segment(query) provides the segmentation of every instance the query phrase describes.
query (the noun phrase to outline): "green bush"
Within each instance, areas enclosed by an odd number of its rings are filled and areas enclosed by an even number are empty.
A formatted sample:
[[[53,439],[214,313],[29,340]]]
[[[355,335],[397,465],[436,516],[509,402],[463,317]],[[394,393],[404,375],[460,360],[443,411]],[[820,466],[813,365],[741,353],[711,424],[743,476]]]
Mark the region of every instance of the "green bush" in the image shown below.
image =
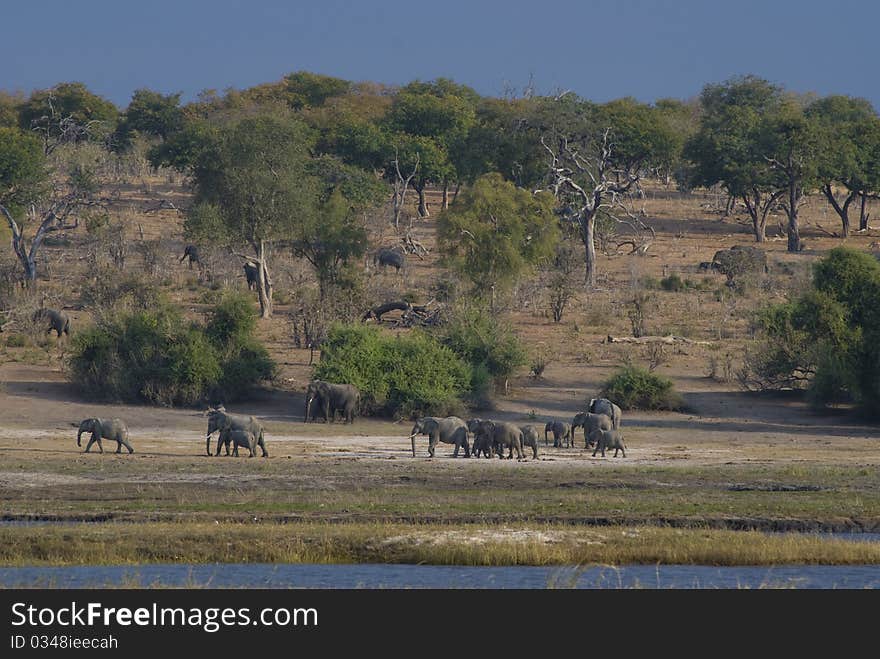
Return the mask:
[[[314,372],[316,378],[332,382],[354,384],[362,393],[362,412],[369,414],[383,414],[406,418],[429,414],[443,416],[459,412],[463,409],[462,398],[468,394],[471,375],[468,365],[447,348],[428,335],[420,332],[395,337],[383,333],[374,327],[355,324],[337,324],[329,330],[327,339],[322,345],[321,359]]]
[[[854,402],[870,415],[878,415],[880,408],[880,264],[869,255],[849,248],[835,248],[816,264],[811,289],[798,295],[788,302],[763,310],[756,315],[755,327],[761,338],[750,351],[740,378],[744,387],[759,389],[806,389],[808,400],[817,407],[844,402]]]
[[[506,324],[499,322],[497,315],[482,307],[461,307],[454,312],[445,324],[436,329],[435,334],[438,339],[471,366],[471,379],[470,390],[473,401],[486,398],[492,383],[502,383],[514,374],[515,370],[527,363],[527,354],[518,338]]]
[[[687,283],[677,274],[674,273],[660,280],[660,285],[662,289],[666,291],[677,292],[681,291],[687,288]]]
[[[95,326],[78,333],[72,338],[68,377],[88,395],[100,399],[130,402],[141,401],[164,405],[190,405],[218,399],[227,401],[242,397],[255,385],[273,376],[274,366],[265,349],[251,335],[253,320],[244,313],[238,300],[225,299],[214,309],[207,327],[187,323],[176,308],[161,303],[157,308],[104,316]]]
[[[672,381],[638,367],[632,366],[627,366],[618,370],[602,387],[601,396],[617,403],[622,409],[669,410],[677,411],[683,409],[683,401],[680,395],[674,391]]]

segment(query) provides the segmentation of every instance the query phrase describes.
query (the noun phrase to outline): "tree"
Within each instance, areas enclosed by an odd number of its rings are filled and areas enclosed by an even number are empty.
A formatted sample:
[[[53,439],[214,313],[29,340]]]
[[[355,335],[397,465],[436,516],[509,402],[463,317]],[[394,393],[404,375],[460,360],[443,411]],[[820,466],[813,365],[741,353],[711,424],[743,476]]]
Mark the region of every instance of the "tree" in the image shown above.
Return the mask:
[[[813,403],[821,406],[831,403],[853,401],[875,416],[880,404],[880,264],[869,255],[848,248],[835,248],[815,266],[811,288],[785,304],[774,306],[760,313],[757,320],[764,339],[750,356],[742,378],[746,385],[764,388],[805,388]]]
[[[75,165],[64,178],[60,172],[50,172],[42,142],[37,136],[24,133],[14,128],[0,128],[0,210],[12,232],[12,248],[22,267],[25,282],[34,282],[37,278],[37,256],[45,238],[51,232],[71,229],[78,226],[76,211],[96,203],[94,195],[98,187],[93,170]],[[26,234],[27,225],[35,225],[36,229],[29,239]]]
[[[624,222],[639,232],[647,228],[626,204],[626,196],[638,187],[643,167],[657,151],[662,137],[657,117],[648,108],[628,99],[600,106],[567,95],[557,99],[546,99],[538,118],[543,127],[541,143],[549,156],[548,184],[559,204],[561,217],[575,226],[584,247],[585,285],[589,288],[594,286],[596,257],[595,245],[597,220],[602,217],[614,222]]]
[[[314,145],[314,137],[303,123],[292,118],[278,118],[264,115],[237,120],[204,135],[204,145],[198,149],[193,174],[197,192],[197,204],[186,220],[188,234],[233,245],[243,242],[253,250],[252,260],[259,266],[257,287],[262,317],[267,318],[272,316],[272,283],[268,266],[270,245],[289,236],[302,216],[313,212],[317,183],[308,171],[309,149]]]
[[[18,94],[13,94],[0,90],[0,128],[18,127],[19,119],[20,106],[24,99]]]
[[[19,115],[19,125],[23,130],[33,131],[41,137],[44,151],[47,155],[63,144],[104,139],[113,132],[118,116],[118,110],[114,104],[107,100],[90,92],[84,84],[77,82],[59,84],[48,90],[36,91],[21,105]]]
[[[799,208],[804,203],[807,193],[816,185],[820,148],[820,134],[817,123],[804,113],[802,106],[792,99],[786,99],[764,116],[760,122],[757,138],[759,152],[778,176],[777,190],[782,192],[779,199],[788,219],[787,232],[788,252],[797,252],[801,250],[799,226]]]
[[[441,183],[444,188],[444,207],[448,206],[448,185],[458,180],[459,176],[455,166],[453,155],[464,141],[474,121],[476,100],[480,97],[472,90],[442,78],[430,83],[414,82],[401,89],[395,97],[382,125],[389,137],[384,159],[389,164],[395,156],[405,152],[413,154],[406,164],[402,163],[402,170],[411,171],[411,164],[417,156],[420,164],[418,172],[411,183],[419,196],[419,214],[423,217],[428,215],[424,192],[428,183]]]
[[[773,168],[761,150],[758,135],[762,128],[762,117],[773,112],[781,101],[781,89],[762,79],[752,76],[732,79],[723,83],[706,85],[700,96],[702,114],[698,131],[685,143],[684,154],[690,165],[686,177],[688,185],[709,187],[720,185],[733,197],[742,199],[750,216],[756,241],[763,242],[766,237],[767,215],[785,193],[784,182],[779,170]]]
[[[555,201],[550,193],[533,193],[516,187],[496,172],[481,177],[438,217],[438,233],[441,250],[450,257],[455,268],[471,281],[478,296],[490,295],[494,306],[496,292],[512,283],[524,269],[551,255],[558,236],[557,222],[553,212]]]
[[[164,141],[168,139],[169,135],[178,131],[183,127],[184,113],[180,106],[180,93],[166,95],[146,89],[138,89],[134,93],[124,116],[117,130],[117,134],[121,142],[127,143],[133,131],[157,137]]]
[[[868,100],[843,96],[829,96],[813,102],[806,110],[806,114],[817,121],[821,145],[817,170],[817,176],[821,191],[840,218],[842,226],[841,235],[847,237],[850,231],[849,206],[857,199],[861,200],[860,209],[859,230],[867,229],[866,202],[869,194],[880,189],[880,172],[877,165],[880,161],[880,120]],[[838,202],[834,189],[835,184],[845,188],[846,194],[842,202]]]

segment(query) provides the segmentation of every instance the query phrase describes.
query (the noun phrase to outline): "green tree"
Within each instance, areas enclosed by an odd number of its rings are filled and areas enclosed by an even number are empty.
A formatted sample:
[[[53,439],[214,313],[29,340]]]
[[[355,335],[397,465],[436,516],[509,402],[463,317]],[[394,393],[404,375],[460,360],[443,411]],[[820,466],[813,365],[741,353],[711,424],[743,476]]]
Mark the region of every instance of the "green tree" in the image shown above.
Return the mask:
[[[147,89],[138,89],[134,93],[117,130],[117,134],[122,143],[127,143],[132,132],[136,131],[142,134],[159,137],[164,141],[168,139],[169,135],[178,131],[183,127],[184,114],[180,104],[180,93],[166,95]]]
[[[732,79],[723,83],[706,85],[700,95],[701,117],[698,131],[685,143],[684,154],[689,163],[687,182],[689,187],[720,185],[733,197],[742,199],[750,216],[756,241],[763,242],[766,238],[766,223],[769,212],[785,193],[784,181],[780,171],[772,167],[761,148],[759,136],[763,128],[763,117],[774,112],[781,102],[782,89],[754,75]]]
[[[13,94],[0,90],[0,128],[4,128],[17,127],[19,123],[20,106],[24,100],[19,94]]]
[[[22,267],[24,280],[29,283],[37,280],[37,256],[47,235],[52,232],[71,229],[77,227],[77,211],[94,204],[98,185],[93,170],[79,164],[65,172],[51,171],[40,139],[36,135],[24,133],[15,128],[0,128],[0,210],[11,231],[11,246]],[[33,234],[28,237],[28,226],[34,226]]]
[[[473,283],[475,295],[490,295],[494,306],[495,294],[508,287],[527,268],[552,255],[554,246],[559,236],[556,218],[553,211],[555,200],[549,192],[536,194],[517,188],[496,172],[481,177],[438,217],[438,233],[441,249],[450,259],[453,266]]]
[[[189,233],[233,245],[245,243],[253,250],[252,260],[259,266],[257,288],[262,318],[272,316],[272,282],[268,265],[270,245],[289,236],[302,215],[312,213],[316,182],[308,173],[309,150],[315,141],[310,132],[300,121],[264,116],[257,116],[234,121],[205,137],[207,144],[199,151],[193,172],[197,190],[197,205],[187,219],[186,228]]]
[[[812,402],[817,405],[848,401],[857,402],[867,413],[876,414],[880,408],[880,273],[880,264],[872,256],[847,248],[835,248],[814,267],[812,288],[784,304],[773,306],[761,312],[755,320],[764,338],[750,356],[744,375],[744,384],[764,388],[805,388]]]
[[[62,144],[105,139],[114,132],[119,112],[113,103],[89,91],[83,83],[74,82],[58,84],[50,89],[36,91],[21,105],[19,115],[19,125],[23,130],[33,131],[41,137],[45,154],[49,154]]]
[[[829,96],[818,100],[807,107],[806,114],[817,121],[821,145],[817,173],[821,191],[840,218],[842,226],[841,237],[848,237],[850,230],[849,206],[857,199],[861,200],[860,208],[859,229],[867,229],[867,200],[870,193],[880,190],[880,119],[869,102],[864,99],[841,96]],[[837,184],[845,189],[845,196],[842,202],[838,201],[834,189]]]

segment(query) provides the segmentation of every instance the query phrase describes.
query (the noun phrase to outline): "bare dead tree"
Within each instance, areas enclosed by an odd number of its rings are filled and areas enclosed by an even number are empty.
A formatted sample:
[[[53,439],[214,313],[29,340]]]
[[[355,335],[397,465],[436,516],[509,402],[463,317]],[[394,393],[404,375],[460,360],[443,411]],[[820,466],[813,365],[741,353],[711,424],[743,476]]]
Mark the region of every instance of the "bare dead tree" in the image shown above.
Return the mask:
[[[551,146],[542,135],[541,143],[550,157],[549,170],[552,192],[563,205],[562,217],[576,226],[585,250],[585,286],[591,288],[595,285],[596,267],[595,229],[597,214],[602,210],[608,211],[625,207],[624,195],[638,185],[640,176],[638,166],[623,168],[616,166],[613,159],[614,145],[610,128],[605,128],[594,148],[583,151],[579,145],[571,143],[566,136],[559,137],[556,144]]]
[[[82,209],[105,204],[107,200],[94,198],[89,190],[78,188],[63,191],[57,185],[55,192],[44,205],[31,205],[23,222],[19,224],[8,209],[0,204],[0,211],[4,216],[12,234],[12,248],[22,267],[26,284],[37,280],[37,256],[47,235],[54,232],[74,229],[78,227],[78,214]],[[29,240],[26,236],[24,230],[27,224],[35,224],[37,228],[34,234]]]
[[[399,156],[395,149],[395,157],[393,161],[395,169],[395,178],[393,184],[393,194],[392,201],[393,221],[396,230],[399,230],[400,217],[405,203],[406,194],[410,186],[413,179],[417,174],[420,164],[420,156],[417,152],[415,163],[411,172],[404,176],[400,169]]]
[[[101,133],[99,129],[106,123],[100,120],[92,120],[81,122],[71,115],[63,115],[56,105],[56,99],[54,93],[50,91],[46,100],[46,114],[31,121],[31,130],[39,136],[43,143],[44,154],[48,155],[64,144],[76,143],[92,139]]]

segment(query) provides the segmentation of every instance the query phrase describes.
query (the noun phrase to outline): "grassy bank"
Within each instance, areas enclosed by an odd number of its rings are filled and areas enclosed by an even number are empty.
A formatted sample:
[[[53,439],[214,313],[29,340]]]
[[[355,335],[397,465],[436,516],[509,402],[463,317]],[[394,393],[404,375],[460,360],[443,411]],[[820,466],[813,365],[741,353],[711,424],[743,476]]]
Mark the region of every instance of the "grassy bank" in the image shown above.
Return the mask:
[[[92,565],[162,563],[419,563],[445,565],[699,564],[703,565],[850,564],[880,564],[880,545],[806,535],[714,530],[634,527],[575,528],[557,525],[506,525],[300,524],[159,523],[139,524],[66,525],[55,527],[0,527],[0,565]]]

